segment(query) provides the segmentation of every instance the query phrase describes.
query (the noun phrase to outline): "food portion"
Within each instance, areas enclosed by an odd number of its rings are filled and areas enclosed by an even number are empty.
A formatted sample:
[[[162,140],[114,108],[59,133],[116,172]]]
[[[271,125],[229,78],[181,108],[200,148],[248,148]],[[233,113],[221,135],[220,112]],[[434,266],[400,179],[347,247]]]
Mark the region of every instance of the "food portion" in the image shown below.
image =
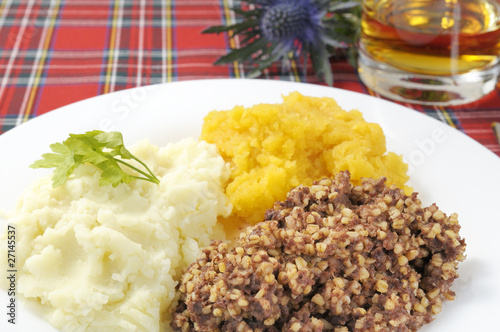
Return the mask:
[[[411,191],[405,185],[409,178],[406,173],[408,169],[401,156],[387,151],[384,133],[378,124],[366,122],[358,110],[343,111],[332,98],[307,97],[295,92],[283,97],[283,104],[260,104],[247,108],[238,106],[228,111],[215,111],[208,114],[204,121],[201,138],[211,143],[215,143],[224,159],[232,166],[230,181],[226,191],[234,207],[233,212],[226,224],[257,223],[268,208],[278,200],[284,200],[288,191],[299,185],[311,185],[314,180],[333,176],[340,171],[350,171],[353,182],[358,185],[362,177],[378,178],[385,175],[389,184],[393,184]]]
[[[284,97],[283,104],[260,104],[249,108],[237,107],[229,111],[213,111],[205,118],[200,141],[188,139],[160,148],[142,140],[126,150],[121,133],[96,131],[70,136],[66,141],[51,145],[52,153],[45,154],[30,167],[55,168],[53,176],[42,177],[28,188],[8,222],[17,228],[18,291],[25,297],[39,302],[46,308],[49,322],[63,331],[332,331],[414,331],[431,320],[441,309],[441,302],[454,296],[449,287],[457,276],[457,264],[464,259],[465,243],[459,234],[457,214],[447,216],[434,205],[423,207],[416,194],[407,185],[407,166],[400,156],[386,150],[385,138],[380,125],[366,122],[359,111],[343,111],[332,98],[306,97],[296,92]],[[238,240],[231,243],[232,231],[249,226]]]
[[[447,217],[435,204],[423,208],[415,192],[409,196],[394,186],[387,186],[385,178],[376,179],[363,179],[359,185],[351,185],[349,172],[340,172],[332,179],[326,178],[309,186],[300,186],[290,191],[286,200],[275,203],[265,214],[265,220],[247,229],[231,250],[225,242],[214,241],[186,271],[179,287],[181,295],[173,317],[172,328],[179,331],[415,331],[441,311],[442,301],[455,297],[450,287],[457,276],[457,264],[464,259],[465,243],[459,234],[460,227],[455,213]]]
[[[162,322],[167,321],[168,308],[175,298],[175,288],[184,268],[196,259],[200,253],[213,239],[223,239],[223,228],[217,222],[217,217],[229,215],[231,207],[223,189],[230,171],[214,145],[192,139],[186,140],[160,148],[143,141],[130,147],[131,152],[150,167],[159,179],[159,184],[143,181],[100,186],[101,170],[91,165],[81,164],[58,188],[53,188],[50,176],[43,177],[28,188],[9,222],[17,227],[18,290],[27,298],[39,301],[48,311],[48,320],[56,327],[65,331],[163,331]]]

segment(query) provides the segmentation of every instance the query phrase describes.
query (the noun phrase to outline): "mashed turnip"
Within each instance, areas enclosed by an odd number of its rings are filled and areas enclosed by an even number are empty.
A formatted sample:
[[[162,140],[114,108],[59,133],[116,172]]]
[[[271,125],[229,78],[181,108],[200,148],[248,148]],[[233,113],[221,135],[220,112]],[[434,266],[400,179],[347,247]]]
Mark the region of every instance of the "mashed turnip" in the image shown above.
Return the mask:
[[[219,215],[226,216],[231,212],[231,206],[223,191],[229,172],[224,160],[218,155],[216,147],[205,142],[188,139],[160,148],[145,141],[139,142],[130,148],[131,152],[146,163],[160,179],[160,185],[138,180],[116,187],[99,185],[99,170],[92,166],[80,166],[63,186],[53,189],[50,177],[42,178],[30,186],[21,199],[13,217],[8,222],[16,225],[18,237],[17,248],[19,272],[18,290],[27,298],[39,301],[48,309],[50,323],[65,331],[159,331],[168,324],[167,309],[174,301],[175,287],[183,269],[200,254],[200,248],[208,245],[212,239],[224,238],[223,230],[216,220]]]
[[[226,224],[233,227],[245,223],[254,224],[261,221],[266,210],[273,206],[275,201],[284,200],[288,191],[299,185],[310,185],[316,180],[326,177],[331,177],[341,171],[349,170],[353,184],[359,184],[363,177],[378,178],[382,176],[386,177],[389,184],[393,184],[411,191],[406,185],[409,178],[407,174],[408,166],[402,161],[402,156],[387,151],[385,136],[379,124],[366,122],[360,112],[356,110],[346,111],[340,108],[334,99],[304,96],[296,91],[283,97],[283,104],[259,104],[249,107],[237,106],[230,110],[210,112],[205,118],[202,130],[201,138],[208,142],[216,144],[223,158],[231,164],[232,172],[226,192],[233,205],[233,211]]]

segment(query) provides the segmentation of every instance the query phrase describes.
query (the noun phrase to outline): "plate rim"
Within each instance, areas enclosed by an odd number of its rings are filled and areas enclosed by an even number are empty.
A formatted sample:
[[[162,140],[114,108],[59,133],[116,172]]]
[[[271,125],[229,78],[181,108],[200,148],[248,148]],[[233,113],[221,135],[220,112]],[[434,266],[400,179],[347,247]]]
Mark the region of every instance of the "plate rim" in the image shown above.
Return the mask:
[[[185,85],[211,83],[238,82],[234,84],[260,84],[300,86],[305,87],[311,87],[315,89],[324,89],[354,96],[358,96],[361,98],[372,100],[377,103],[390,105],[391,108],[399,108],[404,111],[425,121],[430,120],[433,124],[441,126],[453,132],[459,133],[462,137],[497,159],[500,163],[500,157],[478,141],[469,136],[463,131],[453,127],[437,119],[419,111],[393,101],[354,91],[329,86],[303,82],[286,81],[251,78],[209,78],[205,79],[198,79],[159,83],[155,84],[129,88],[104,94],[98,95],[73,102],[59,107],[30,119],[15,127],[8,130],[0,135],[0,145],[4,137],[8,137],[19,130],[27,126],[37,126],[39,121],[47,121],[52,117],[58,117],[60,113],[71,112],[76,112],[76,106],[83,103],[94,102],[132,92],[135,90],[154,87],[155,89],[180,85]]]

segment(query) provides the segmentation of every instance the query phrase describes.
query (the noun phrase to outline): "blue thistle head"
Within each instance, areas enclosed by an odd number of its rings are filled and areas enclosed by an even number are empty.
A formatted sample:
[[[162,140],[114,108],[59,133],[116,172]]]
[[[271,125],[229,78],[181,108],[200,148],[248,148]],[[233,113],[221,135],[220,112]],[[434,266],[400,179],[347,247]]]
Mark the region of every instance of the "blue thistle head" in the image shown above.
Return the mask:
[[[296,43],[314,45],[319,39],[322,33],[321,22],[321,13],[313,0],[268,0],[260,2],[263,6],[263,13],[260,24],[260,28],[264,37],[273,42],[281,44],[282,48],[282,52],[288,52],[297,47]]]
[[[241,0],[240,3],[246,3],[247,7],[234,10],[243,20],[227,26],[214,26],[203,31],[207,33],[218,33],[232,31],[232,37],[239,35],[241,44],[239,48],[233,49],[227,54],[219,58],[215,64],[228,64],[236,61],[251,64],[254,68],[245,77],[256,77],[262,74],[263,70],[270,67],[274,63],[280,61],[285,70],[289,69],[290,60],[302,60],[303,75],[307,73],[307,63],[309,59],[316,74],[329,85],[333,85],[333,75],[331,69],[330,56],[340,50],[344,50],[349,45],[353,46],[358,35],[361,12],[361,0]]]

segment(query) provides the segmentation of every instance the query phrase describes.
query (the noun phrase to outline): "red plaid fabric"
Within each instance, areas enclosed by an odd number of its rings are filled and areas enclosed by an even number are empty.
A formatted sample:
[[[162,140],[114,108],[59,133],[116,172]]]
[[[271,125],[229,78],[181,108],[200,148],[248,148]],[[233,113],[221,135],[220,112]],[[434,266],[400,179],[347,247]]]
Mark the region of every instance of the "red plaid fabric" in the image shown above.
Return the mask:
[[[53,0],[49,1],[33,0],[0,0],[0,134],[34,117],[73,102],[102,94],[133,87],[171,81],[214,78],[244,78],[249,69],[240,65],[214,66],[213,62],[234,44],[226,35],[201,34],[202,29],[235,21],[230,9],[238,0]],[[445,122],[475,139],[500,156],[500,146],[496,140],[492,126],[492,122],[500,122],[500,85],[495,91],[476,103],[455,108],[407,106]],[[360,82],[354,69],[344,61],[332,61],[335,87],[375,95]],[[265,79],[301,81],[320,84],[310,68],[304,77],[292,67],[292,71],[284,73],[277,66],[265,72]]]

